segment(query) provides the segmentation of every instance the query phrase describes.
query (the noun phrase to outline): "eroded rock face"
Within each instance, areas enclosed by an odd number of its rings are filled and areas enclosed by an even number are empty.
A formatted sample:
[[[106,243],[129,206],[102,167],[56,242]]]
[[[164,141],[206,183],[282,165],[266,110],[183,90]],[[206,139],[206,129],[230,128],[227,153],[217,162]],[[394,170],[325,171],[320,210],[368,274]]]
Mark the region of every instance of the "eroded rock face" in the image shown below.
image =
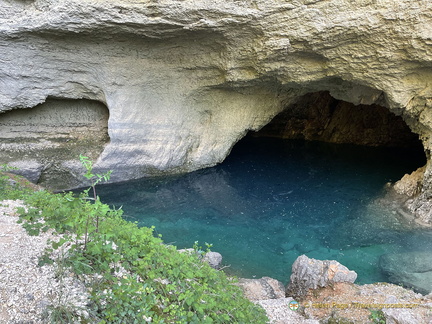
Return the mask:
[[[413,197],[417,195],[421,190],[421,185],[422,187],[424,173],[426,168],[422,167],[414,171],[410,174],[405,174],[400,180],[395,183],[394,188],[397,193],[408,196],[409,197]]]
[[[302,95],[327,90],[332,97],[358,105],[379,105],[402,117],[411,129],[420,136],[427,153],[432,146],[431,137],[432,76],[430,72],[432,39],[432,5],[430,1],[348,0],[244,1],[207,0],[177,2],[169,0],[151,1],[40,0],[32,1],[0,0],[0,111],[36,107],[50,97],[68,99],[87,99],[101,102],[109,109],[108,132],[110,140],[92,155],[98,172],[115,168],[112,181],[123,180],[164,173],[184,172],[217,164],[225,158],[234,144],[249,130],[258,130]],[[431,168],[427,166],[420,197],[412,202],[420,212],[432,188]],[[46,169],[46,161],[37,157],[36,162]],[[74,186],[77,180],[70,179],[63,184]],[[70,159],[68,155],[59,163],[65,166]],[[426,222],[432,218],[426,214]]]
[[[75,179],[76,175],[81,173],[78,155],[82,154],[94,159],[98,157],[104,149],[109,140],[107,131],[108,111],[104,105],[97,101],[85,100],[49,99],[45,102],[31,109],[19,109],[8,111],[0,115],[0,164],[6,163],[18,169],[15,172],[23,175],[33,182],[60,189],[62,185],[71,186],[81,184]]]
[[[335,260],[318,260],[311,258],[309,258],[305,255],[300,255],[292,265],[292,272],[289,283],[286,289],[286,295],[298,298],[302,298],[312,289],[322,288],[333,285],[336,283],[353,283],[357,278],[357,273],[350,270]]]

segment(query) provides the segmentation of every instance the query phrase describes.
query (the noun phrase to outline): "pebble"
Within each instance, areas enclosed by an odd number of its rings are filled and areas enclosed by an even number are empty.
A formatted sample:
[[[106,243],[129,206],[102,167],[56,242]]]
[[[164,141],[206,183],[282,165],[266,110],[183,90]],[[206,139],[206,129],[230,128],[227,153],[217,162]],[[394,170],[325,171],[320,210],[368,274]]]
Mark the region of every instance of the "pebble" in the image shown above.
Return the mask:
[[[71,276],[66,276],[61,280],[57,280],[54,266],[50,265],[38,266],[38,259],[43,252],[49,238],[56,239],[51,233],[42,233],[38,236],[29,236],[23,228],[17,223],[18,217],[15,211],[16,207],[24,207],[22,201],[0,201],[0,229],[1,237],[13,237],[4,244],[0,239],[0,323],[4,324],[29,323],[36,324],[48,322],[44,315],[50,306],[56,307],[62,304],[72,308],[81,308],[89,302],[88,293],[84,285]]]

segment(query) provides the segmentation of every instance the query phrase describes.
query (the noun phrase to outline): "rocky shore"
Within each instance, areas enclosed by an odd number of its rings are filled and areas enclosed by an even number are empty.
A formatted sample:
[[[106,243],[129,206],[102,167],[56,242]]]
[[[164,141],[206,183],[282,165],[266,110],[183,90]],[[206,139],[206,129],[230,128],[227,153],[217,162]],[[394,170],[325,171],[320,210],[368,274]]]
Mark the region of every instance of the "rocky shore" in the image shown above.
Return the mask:
[[[392,284],[380,283],[360,286],[353,283],[357,275],[336,261],[320,261],[301,256],[294,264],[290,284],[286,287],[277,280],[265,277],[260,279],[240,279],[239,283],[248,298],[263,307],[266,311],[271,323],[326,323],[332,320],[344,320],[348,323],[366,323],[371,321],[370,316],[381,309],[380,316],[384,316],[387,323],[432,323],[432,293],[425,296]],[[59,268],[51,265],[38,266],[38,260],[49,239],[56,239],[49,233],[43,233],[38,236],[29,236],[17,221],[16,207],[22,207],[21,201],[1,201],[0,209],[0,323],[46,323],[50,311],[56,306],[80,308],[85,314],[88,297],[85,286],[70,275],[58,275]],[[299,301],[299,309],[291,310],[289,306],[292,301]]]

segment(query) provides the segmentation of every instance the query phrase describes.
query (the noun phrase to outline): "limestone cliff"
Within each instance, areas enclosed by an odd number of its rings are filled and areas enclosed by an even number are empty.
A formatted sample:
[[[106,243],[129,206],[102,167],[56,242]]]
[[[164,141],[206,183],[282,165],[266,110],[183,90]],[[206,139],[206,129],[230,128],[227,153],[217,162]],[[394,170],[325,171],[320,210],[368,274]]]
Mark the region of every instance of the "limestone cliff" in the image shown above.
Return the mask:
[[[432,145],[431,133],[432,119],[432,3],[427,0],[363,0],[359,1],[337,0],[204,0],[184,1],[162,0],[37,0],[33,1],[0,0],[0,111],[1,163],[14,162],[24,167],[29,160],[35,177],[42,172],[42,180],[49,177],[50,172],[70,170],[63,187],[76,186],[79,182],[74,175],[78,170],[76,152],[80,151],[93,157],[99,170],[114,169],[113,181],[135,178],[152,174],[189,171],[216,164],[224,159],[234,144],[249,130],[258,130],[305,94],[326,91],[334,98],[358,105],[379,105],[402,117],[411,129],[420,136],[428,156]],[[420,199],[416,201],[420,209],[432,188],[432,167],[427,164]],[[56,121],[55,114],[60,115],[58,133],[45,138],[37,135],[31,143],[29,134],[40,134],[48,128],[51,133],[55,128],[45,124],[45,115]],[[27,137],[16,131],[14,138],[27,138],[21,141],[11,142],[11,131],[18,124],[30,130]],[[98,137],[81,129],[83,125],[103,134]],[[13,114],[15,109],[24,109],[18,120]],[[423,210],[424,218],[430,222],[432,215]],[[29,147],[41,147],[33,150],[19,147],[23,142]],[[35,108],[47,114],[29,113]],[[73,110],[73,117],[64,117]]]

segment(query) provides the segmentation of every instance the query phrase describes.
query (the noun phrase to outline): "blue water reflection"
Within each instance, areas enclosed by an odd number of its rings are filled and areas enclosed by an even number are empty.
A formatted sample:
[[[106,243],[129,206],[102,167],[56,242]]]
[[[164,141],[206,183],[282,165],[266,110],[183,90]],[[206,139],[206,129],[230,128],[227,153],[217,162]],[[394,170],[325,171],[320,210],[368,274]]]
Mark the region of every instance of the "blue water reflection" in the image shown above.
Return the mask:
[[[425,163],[423,156],[417,158],[412,152],[388,149],[269,139],[246,138],[237,144],[227,159],[218,166],[179,176],[131,181],[119,184],[99,186],[99,194],[106,203],[123,207],[128,218],[138,221],[141,226],[156,226],[156,232],[162,234],[164,241],[182,248],[192,246],[195,241],[213,243],[213,249],[223,254],[224,264],[232,266],[228,271],[243,277],[271,276],[285,282],[289,279],[292,264],[299,255],[305,254],[312,258],[337,260],[358,273],[358,282],[367,283],[385,280],[378,268],[378,257],[385,253],[404,251],[422,246],[432,246],[432,239],[428,232],[407,230],[391,206],[376,199],[383,195],[385,183],[397,180]]]

